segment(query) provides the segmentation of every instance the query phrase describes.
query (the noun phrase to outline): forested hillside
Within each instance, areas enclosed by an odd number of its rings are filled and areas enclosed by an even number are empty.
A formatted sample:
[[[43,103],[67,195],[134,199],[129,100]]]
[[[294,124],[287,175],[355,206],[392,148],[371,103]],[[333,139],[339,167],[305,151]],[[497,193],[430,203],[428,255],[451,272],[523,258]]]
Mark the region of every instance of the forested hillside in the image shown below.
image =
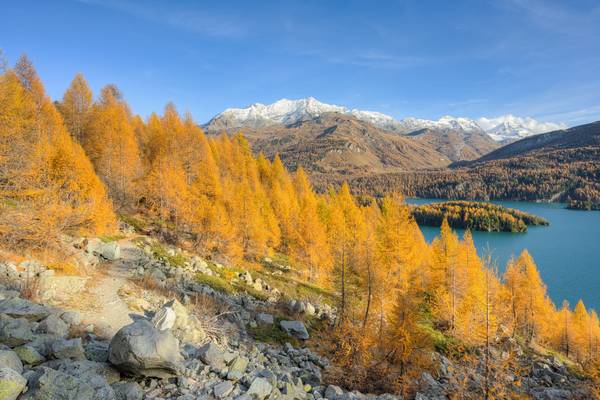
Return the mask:
[[[355,193],[382,194],[391,191],[398,190],[407,196],[415,197],[475,200],[501,200],[552,201],[567,202],[572,208],[585,209],[598,209],[600,203],[600,147],[596,146],[578,148],[551,150],[544,152],[477,163],[465,167],[459,166],[451,169],[422,171],[366,176],[348,180]],[[335,181],[323,180],[316,183],[320,189]]]
[[[444,223],[440,236],[428,245],[399,194],[390,194],[365,206],[351,194],[348,184],[317,195],[302,167],[290,174],[277,156],[272,162],[262,155],[254,156],[243,135],[207,137],[189,115],[180,115],[173,104],[168,104],[161,115],[155,113],[144,119],[134,114],[116,86],[105,86],[95,99],[83,76],[77,75],[56,107],[44,93],[43,85],[27,58],[21,58],[15,67],[0,75],[0,246],[24,252],[60,246],[60,235],[101,235],[111,233],[117,219],[151,221],[163,228],[161,237],[206,257],[233,263],[253,263],[271,255],[285,256],[306,283],[333,291],[338,314],[334,325],[323,325],[318,350],[329,355],[335,365],[329,378],[349,388],[373,391],[410,392],[416,375],[431,368],[431,353],[436,350],[466,360],[483,359],[486,379],[475,391],[485,397],[505,398],[514,387],[494,378],[505,366],[493,364],[489,356],[492,347],[511,339],[563,353],[583,375],[597,378],[600,371],[600,329],[597,312],[587,309],[581,301],[572,310],[567,303],[557,308],[548,296],[534,261],[526,251],[509,263],[502,277],[488,258],[477,254],[470,233],[460,238]],[[515,177],[537,175],[533,167],[508,175],[508,165],[486,166],[474,176],[472,182],[455,188],[466,194],[496,196],[497,191],[514,191],[524,198],[538,189],[529,179],[522,179],[522,189],[502,185]],[[593,163],[580,162],[570,172],[554,167],[549,174],[556,181],[543,181],[549,192],[570,173],[580,177],[598,174]],[[449,189],[461,175],[452,172],[426,182],[428,189],[408,187],[407,194],[424,194],[437,188],[441,178]],[[597,149],[585,154],[592,160]],[[545,162],[537,158],[520,162]],[[501,176],[497,187],[490,182]]]

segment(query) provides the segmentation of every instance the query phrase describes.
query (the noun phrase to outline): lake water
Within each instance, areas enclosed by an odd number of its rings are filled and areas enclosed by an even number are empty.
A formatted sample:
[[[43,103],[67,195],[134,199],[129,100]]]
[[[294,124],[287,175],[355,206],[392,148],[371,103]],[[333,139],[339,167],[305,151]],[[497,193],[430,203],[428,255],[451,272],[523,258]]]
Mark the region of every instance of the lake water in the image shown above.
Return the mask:
[[[530,227],[526,233],[484,232],[472,231],[475,244],[480,255],[489,247],[493,257],[497,262],[501,273],[511,255],[517,256],[524,248],[532,254],[542,277],[548,288],[548,293],[559,307],[564,299],[568,300],[573,308],[577,300],[582,298],[586,306],[600,311],[600,211],[577,211],[565,209],[565,204],[534,203],[526,202],[494,201],[493,203],[516,209],[543,217],[551,223],[548,227]],[[426,239],[430,241],[439,234],[439,228],[422,226],[421,229]],[[424,204],[442,201],[437,199],[406,199],[408,204]],[[463,230],[455,230],[462,236]]]

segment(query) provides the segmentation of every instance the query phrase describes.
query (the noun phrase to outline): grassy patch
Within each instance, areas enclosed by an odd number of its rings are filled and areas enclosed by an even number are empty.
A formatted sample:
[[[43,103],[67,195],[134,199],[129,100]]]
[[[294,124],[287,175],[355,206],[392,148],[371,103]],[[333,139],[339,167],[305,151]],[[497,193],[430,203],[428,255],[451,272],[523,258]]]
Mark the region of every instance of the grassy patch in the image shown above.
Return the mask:
[[[298,282],[296,286],[296,293],[301,297],[307,297],[311,298],[318,297],[327,302],[334,302],[336,298],[334,294],[327,290],[323,288],[310,284],[311,283]]]
[[[179,267],[184,267],[187,261],[186,257],[178,253],[174,255],[170,255],[167,249],[159,243],[151,244],[151,250],[154,257],[164,261],[168,263],[172,266]]]
[[[105,243],[107,243],[121,240],[125,238],[125,236],[123,235],[107,235],[109,236],[104,236],[100,238],[101,241]]]
[[[148,224],[144,221],[140,219],[133,216],[123,215],[119,215],[119,219],[125,223],[133,227],[136,232],[141,232],[146,230],[148,226]]]
[[[299,346],[298,339],[290,336],[284,331],[281,329],[279,324],[280,320],[278,317],[273,325],[258,326],[254,328],[249,328],[249,332],[256,340],[267,343],[284,344],[287,342],[291,343],[295,347]]]
[[[219,276],[214,276],[203,274],[198,274],[196,278],[198,283],[206,285],[210,287],[214,290],[230,295],[237,293],[237,289],[233,286],[226,280]]]
[[[451,350],[456,344],[456,340],[444,334],[444,333],[436,329],[432,326],[430,322],[425,322],[420,324],[421,329],[428,335],[437,351],[444,354],[449,354]]]
[[[256,290],[256,289],[250,286],[241,284],[242,285],[236,285],[237,288],[241,291],[245,292],[249,295],[257,299],[262,301],[266,301],[269,297],[268,293],[267,293],[263,291]]]

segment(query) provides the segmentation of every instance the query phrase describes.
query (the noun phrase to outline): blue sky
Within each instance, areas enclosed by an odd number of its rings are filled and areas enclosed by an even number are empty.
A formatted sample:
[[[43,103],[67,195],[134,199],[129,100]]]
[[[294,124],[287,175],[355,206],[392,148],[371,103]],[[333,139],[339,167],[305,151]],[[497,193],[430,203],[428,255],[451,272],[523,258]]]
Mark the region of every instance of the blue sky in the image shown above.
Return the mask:
[[[348,0],[226,1],[141,1],[125,0],[21,1],[3,2],[0,29],[0,46],[11,63],[24,51],[32,58],[52,98],[60,98],[75,73],[83,72],[96,93],[106,82],[118,85],[135,112],[143,115],[162,110],[167,101],[173,101],[181,111],[190,111],[199,123],[228,107],[243,107],[255,102],[269,103],[279,99],[313,96],[324,102],[383,112],[398,118],[408,116],[435,119],[447,114],[466,117],[495,116],[509,113],[573,125],[600,119],[600,3],[596,0],[558,0],[352,1]]]

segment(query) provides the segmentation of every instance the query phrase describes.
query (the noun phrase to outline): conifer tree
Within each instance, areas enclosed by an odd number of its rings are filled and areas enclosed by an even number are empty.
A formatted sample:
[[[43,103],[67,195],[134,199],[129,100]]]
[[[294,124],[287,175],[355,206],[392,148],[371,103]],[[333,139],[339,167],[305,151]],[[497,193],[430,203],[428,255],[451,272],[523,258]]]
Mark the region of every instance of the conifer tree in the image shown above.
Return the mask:
[[[114,85],[107,85],[102,89],[99,101],[94,104],[86,127],[83,142],[84,149],[92,161],[97,172],[107,186],[111,197],[117,206],[121,208],[130,205],[137,190],[134,183],[141,173],[141,159],[138,145],[134,130],[131,124],[130,112],[119,91]]]
[[[83,75],[79,73],[75,76],[63,97],[62,102],[58,103],[58,108],[63,117],[67,130],[76,141],[81,144],[84,136],[84,130],[92,107],[93,97],[91,90]]]

